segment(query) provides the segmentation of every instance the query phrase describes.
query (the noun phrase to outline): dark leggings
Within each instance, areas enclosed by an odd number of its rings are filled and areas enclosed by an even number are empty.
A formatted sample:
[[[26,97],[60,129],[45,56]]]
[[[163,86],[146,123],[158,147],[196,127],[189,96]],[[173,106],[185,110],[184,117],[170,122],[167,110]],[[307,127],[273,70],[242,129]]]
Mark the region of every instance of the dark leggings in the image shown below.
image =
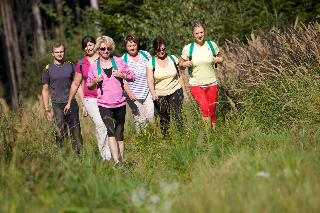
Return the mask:
[[[165,96],[158,96],[158,100],[154,101],[155,107],[159,116],[160,120],[161,129],[163,133],[167,133],[169,128],[170,118],[170,109],[172,109],[172,113],[175,119],[179,131],[183,130],[182,129],[182,123],[181,112],[181,108],[183,101],[183,92],[181,88],[169,95]]]
[[[68,127],[69,129],[72,141],[72,147],[75,152],[79,153],[80,151],[80,147],[83,143],[82,139],[80,123],[79,118],[79,107],[75,99],[73,99],[70,106],[71,112],[70,112],[65,115],[63,111],[65,106],[66,106],[66,103],[58,103],[53,105],[53,115],[55,126],[56,131],[55,129],[56,142],[58,146],[61,146],[63,140],[67,137],[68,133]]]
[[[101,117],[107,129],[107,134],[110,138],[115,136],[117,141],[122,141],[124,140],[124,136],[123,136],[125,120],[126,109],[126,105],[123,106],[115,108],[107,108],[99,106],[99,109]]]

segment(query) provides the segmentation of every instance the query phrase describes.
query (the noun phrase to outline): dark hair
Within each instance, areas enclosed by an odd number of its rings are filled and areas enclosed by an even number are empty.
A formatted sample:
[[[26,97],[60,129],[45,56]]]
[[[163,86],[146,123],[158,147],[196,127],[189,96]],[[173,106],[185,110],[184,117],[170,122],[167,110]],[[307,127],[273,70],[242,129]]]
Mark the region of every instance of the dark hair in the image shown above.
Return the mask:
[[[95,39],[91,36],[85,36],[82,40],[82,47],[81,47],[83,51],[85,51],[83,50],[87,47],[87,43],[90,42],[95,44],[96,43]]]
[[[126,45],[129,41],[132,42],[136,43],[139,48],[139,42],[137,36],[133,34],[129,34],[125,36],[123,41],[125,49],[126,47]]]
[[[205,29],[204,25],[200,22],[194,22],[192,25],[191,29],[192,31],[193,32],[195,28],[202,27],[204,30],[205,32]]]
[[[163,38],[159,37],[157,38],[153,41],[153,45],[154,55],[156,55],[156,53],[160,48],[160,47],[163,43],[166,47],[166,44]]]

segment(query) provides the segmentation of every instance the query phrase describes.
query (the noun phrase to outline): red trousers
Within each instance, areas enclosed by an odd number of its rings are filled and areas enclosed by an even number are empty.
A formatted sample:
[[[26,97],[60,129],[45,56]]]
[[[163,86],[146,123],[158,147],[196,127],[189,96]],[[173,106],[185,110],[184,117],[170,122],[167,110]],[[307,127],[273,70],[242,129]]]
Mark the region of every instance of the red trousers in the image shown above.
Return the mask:
[[[214,85],[214,86],[205,87],[195,86],[190,86],[190,91],[197,103],[200,107],[202,111],[202,116],[204,117],[208,117],[210,116],[212,123],[216,123],[215,114],[216,103],[217,99],[218,91],[218,85]]]

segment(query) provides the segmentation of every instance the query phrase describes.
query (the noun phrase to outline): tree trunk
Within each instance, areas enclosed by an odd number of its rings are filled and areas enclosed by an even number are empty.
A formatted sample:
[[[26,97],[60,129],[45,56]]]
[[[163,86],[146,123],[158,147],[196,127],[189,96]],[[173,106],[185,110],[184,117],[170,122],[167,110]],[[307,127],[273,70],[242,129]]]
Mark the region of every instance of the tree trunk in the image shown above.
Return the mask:
[[[94,22],[96,26],[96,35],[97,37],[101,36],[101,30],[99,26],[99,21],[95,20]],[[98,11],[99,11],[99,9],[98,0],[90,0],[91,6],[92,7]]]
[[[11,7],[8,0],[1,0],[0,2],[1,16],[2,16],[4,32],[4,36],[1,36],[5,49],[6,69],[9,83],[9,87],[11,99],[13,107],[17,110],[19,106],[18,103],[18,95],[17,91],[15,73],[13,59],[14,61],[13,54],[13,33],[11,27],[10,19],[10,15],[9,14],[12,8]]]
[[[79,24],[81,20],[80,5],[79,0],[74,0],[75,8],[76,20]]]
[[[10,5],[9,4],[10,1],[8,1],[8,6],[9,10],[8,13],[12,29],[12,33],[13,38],[12,40],[12,44],[14,55],[15,69],[17,77],[18,83],[18,88],[21,89],[22,89],[23,74],[22,65],[21,54],[19,45],[17,45],[17,43],[19,44],[18,32],[17,28],[16,23],[13,16],[12,1]]]
[[[90,0],[91,6],[92,7],[97,10],[99,10],[98,0]]]
[[[32,8],[35,24],[36,30],[36,37],[38,48],[41,53],[44,53],[45,51],[45,43],[43,29],[42,24],[40,11],[37,0],[32,0]]]
[[[55,0],[55,3],[57,11],[61,17],[63,17],[63,13],[62,2],[61,0]],[[64,28],[65,30],[64,26],[63,21],[59,21],[59,26],[61,26],[58,33],[60,34],[63,38],[65,34],[64,33]]]
[[[21,2],[20,0],[16,0],[17,11],[18,21],[20,29],[21,37],[21,45],[23,53],[23,58],[24,64],[28,67],[27,57],[29,54],[28,48],[28,44],[25,30],[24,23],[23,19],[21,6]]]

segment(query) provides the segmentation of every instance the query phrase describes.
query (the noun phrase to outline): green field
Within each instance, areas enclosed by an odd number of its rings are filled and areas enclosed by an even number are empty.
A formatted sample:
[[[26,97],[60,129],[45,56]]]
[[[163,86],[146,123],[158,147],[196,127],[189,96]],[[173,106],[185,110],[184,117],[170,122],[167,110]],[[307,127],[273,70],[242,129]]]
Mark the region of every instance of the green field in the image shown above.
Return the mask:
[[[200,110],[192,98],[183,108],[184,120],[184,129],[178,132],[172,124],[170,137],[163,138],[158,127],[148,129],[147,134],[138,137],[135,133],[132,117],[128,109],[125,131],[126,157],[124,164],[126,169],[114,169],[114,162],[103,162],[99,156],[94,127],[90,119],[81,117],[82,132],[84,140],[83,153],[76,157],[71,150],[65,154],[54,145],[53,124],[46,121],[41,98],[24,100],[18,112],[2,111],[0,119],[0,171],[0,212],[207,212],[320,212],[320,163],[319,141],[320,83],[319,28],[317,24],[307,27],[292,27],[287,29],[286,33],[279,33],[274,29],[265,34],[257,32],[248,42],[247,46],[240,43],[230,43],[223,48],[225,64],[217,70],[220,85],[216,132],[206,130],[202,123]]]

